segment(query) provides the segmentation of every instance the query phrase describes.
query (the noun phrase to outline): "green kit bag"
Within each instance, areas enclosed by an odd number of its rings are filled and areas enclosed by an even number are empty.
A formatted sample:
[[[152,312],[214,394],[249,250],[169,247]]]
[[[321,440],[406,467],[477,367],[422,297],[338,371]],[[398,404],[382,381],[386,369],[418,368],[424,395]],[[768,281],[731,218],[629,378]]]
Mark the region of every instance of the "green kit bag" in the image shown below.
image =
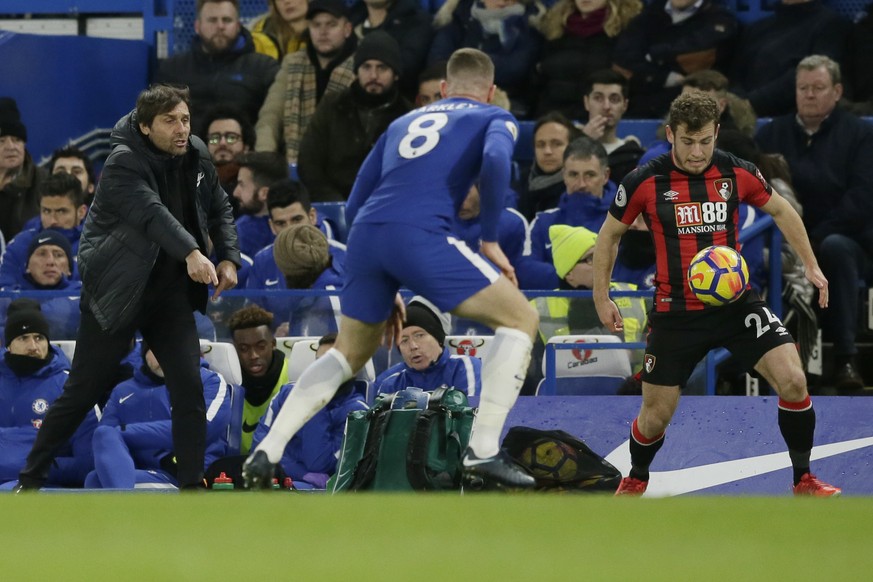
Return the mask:
[[[451,388],[441,388],[429,393],[417,388],[407,388],[396,393],[379,396],[370,410],[349,413],[336,473],[327,488],[333,492],[370,490],[379,491],[444,490],[460,489],[461,477],[461,459],[469,441],[475,410],[469,407],[465,393]]]

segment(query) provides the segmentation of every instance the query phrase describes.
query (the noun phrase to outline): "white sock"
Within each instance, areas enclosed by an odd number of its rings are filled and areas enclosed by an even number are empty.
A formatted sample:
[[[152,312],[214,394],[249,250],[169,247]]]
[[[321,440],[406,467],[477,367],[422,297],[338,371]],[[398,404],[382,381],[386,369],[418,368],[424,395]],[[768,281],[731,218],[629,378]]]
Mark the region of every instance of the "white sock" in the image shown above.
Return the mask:
[[[530,360],[532,341],[524,332],[512,328],[502,327],[497,329],[482,368],[482,392],[469,446],[478,458],[486,458],[497,454],[499,450],[499,440],[507,415],[514,404],[524,381]]]
[[[307,367],[301,375],[273,422],[268,434],[255,450],[264,450],[271,463],[279,463],[286,445],[305,423],[330,401],[342,383],[353,377],[353,373],[344,355],[332,347],[328,352]]]

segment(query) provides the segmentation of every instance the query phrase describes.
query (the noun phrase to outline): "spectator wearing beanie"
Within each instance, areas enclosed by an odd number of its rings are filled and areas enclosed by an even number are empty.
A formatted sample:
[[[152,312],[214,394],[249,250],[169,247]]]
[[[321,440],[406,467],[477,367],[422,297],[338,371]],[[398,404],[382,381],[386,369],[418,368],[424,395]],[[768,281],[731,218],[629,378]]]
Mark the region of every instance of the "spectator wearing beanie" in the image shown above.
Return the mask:
[[[4,291],[66,291],[68,296],[51,296],[41,300],[42,311],[49,324],[53,336],[57,339],[75,339],[80,321],[79,298],[81,291],[81,281],[71,279],[72,249],[66,237],[59,232],[46,229],[33,238],[28,248],[24,271],[18,274],[18,281],[0,288]],[[0,318],[5,317],[5,306],[0,299]]]
[[[347,200],[359,169],[370,150],[392,121],[413,109],[412,104],[400,95],[398,81],[402,72],[402,55],[396,40],[386,32],[376,30],[366,35],[359,45],[354,57],[355,79],[349,88],[336,94],[326,95],[319,104],[302,138],[298,162],[298,170],[301,180],[309,191],[313,202]]]
[[[597,234],[584,227],[573,227],[565,225],[552,225],[549,229],[554,267],[561,281],[559,290],[587,290],[593,288],[593,266],[594,250]],[[602,326],[591,298],[540,297],[530,301],[540,315],[540,336],[543,342],[556,335],[583,334],[591,333],[595,334],[612,333]],[[646,318],[647,307],[644,299],[637,297],[614,297],[624,319],[623,340],[629,342],[641,341]],[[610,289],[614,291],[632,291],[638,289],[634,284],[611,282]],[[633,362],[641,362],[642,354],[640,350],[635,350]]]
[[[445,386],[457,389],[471,397],[476,396],[481,388],[481,359],[472,356],[451,354],[445,346],[445,337],[449,328],[448,317],[443,314],[432,304],[422,297],[416,296],[407,305],[406,318],[397,347],[404,361],[389,368],[376,378],[376,393],[393,393],[408,387],[416,387],[429,391]]]
[[[0,483],[13,486],[37,433],[50,406],[63,390],[70,364],[63,352],[49,345],[49,325],[37,302],[29,298],[15,299],[9,304],[3,332],[4,347],[0,352],[0,437],[4,445],[0,448]],[[95,414],[92,410],[79,430],[61,450],[49,475],[49,483],[56,486],[81,486],[85,476],[92,466],[90,450],[91,435],[97,422]]]
[[[27,131],[21,120],[20,114],[16,101],[10,97],[0,97],[0,232],[3,240],[9,241],[21,230],[28,219],[37,215],[39,210],[37,191],[40,183],[44,177],[44,171],[36,167],[26,149]]]
[[[315,226],[308,224],[294,225],[279,233],[273,246],[273,256],[288,289],[305,289],[339,291],[343,285],[344,266],[330,251],[331,245],[323,233]],[[341,311],[338,295],[316,295],[291,298],[280,305],[271,302],[271,306],[278,309],[273,312],[279,322],[289,321],[288,336],[318,336],[337,331]]]

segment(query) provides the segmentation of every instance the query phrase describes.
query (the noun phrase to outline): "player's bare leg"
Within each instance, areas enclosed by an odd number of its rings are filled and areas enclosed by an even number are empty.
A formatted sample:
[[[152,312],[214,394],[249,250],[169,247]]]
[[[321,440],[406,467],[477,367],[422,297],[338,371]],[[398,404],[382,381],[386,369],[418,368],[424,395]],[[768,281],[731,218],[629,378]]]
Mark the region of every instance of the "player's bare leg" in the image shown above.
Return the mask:
[[[263,488],[271,486],[274,468],[281,458],[286,445],[305,423],[330,401],[341,384],[350,379],[362,368],[380,346],[385,328],[385,322],[370,324],[343,315],[335,345],[320,358],[308,366],[301,375],[276,417],[268,434],[252,453],[243,465],[244,484],[246,488]]]
[[[482,367],[482,392],[468,450],[464,458],[464,483],[468,489],[528,488],[534,486],[534,479],[500,450],[499,440],[507,415],[515,403],[526,375],[533,340],[538,328],[538,315],[521,292],[506,277],[500,277],[496,282],[483,289],[457,306],[453,311],[456,315],[476,320],[495,330],[494,340]]]
[[[767,352],[759,361],[755,368],[775,390],[779,396],[778,409],[778,424],[792,461],[794,484],[793,491],[795,495],[804,495],[828,497],[841,495],[840,489],[819,480],[810,470],[810,458],[813,445],[815,425],[815,412],[808,392],[806,378],[794,344],[783,344]]]

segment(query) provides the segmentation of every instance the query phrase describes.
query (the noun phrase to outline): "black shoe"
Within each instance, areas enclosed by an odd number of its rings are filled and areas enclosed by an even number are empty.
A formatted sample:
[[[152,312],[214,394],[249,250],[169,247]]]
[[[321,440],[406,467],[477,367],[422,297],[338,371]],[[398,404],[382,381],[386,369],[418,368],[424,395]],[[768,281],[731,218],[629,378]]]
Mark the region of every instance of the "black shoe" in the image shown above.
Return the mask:
[[[272,485],[275,468],[274,464],[270,462],[265,452],[261,450],[257,450],[248,457],[243,465],[242,471],[243,485],[245,489],[271,489]]]
[[[38,482],[32,482],[26,479],[20,478],[17,484],[12,489],[13,494],[29,493],[38,491],[41,488],[42,484]]]
[[[856,391],[864,388],[864,381],[851,362],[846,362],[836,368],[833,378],[833,383],[835,388],[840,391]]]
[[[477,457],[469,448],[464,456],[462,464],[462,480],[464,490],[481,491],[533,489],[536,485],[536,480],[501,449],[497,455],[483,459]]]

